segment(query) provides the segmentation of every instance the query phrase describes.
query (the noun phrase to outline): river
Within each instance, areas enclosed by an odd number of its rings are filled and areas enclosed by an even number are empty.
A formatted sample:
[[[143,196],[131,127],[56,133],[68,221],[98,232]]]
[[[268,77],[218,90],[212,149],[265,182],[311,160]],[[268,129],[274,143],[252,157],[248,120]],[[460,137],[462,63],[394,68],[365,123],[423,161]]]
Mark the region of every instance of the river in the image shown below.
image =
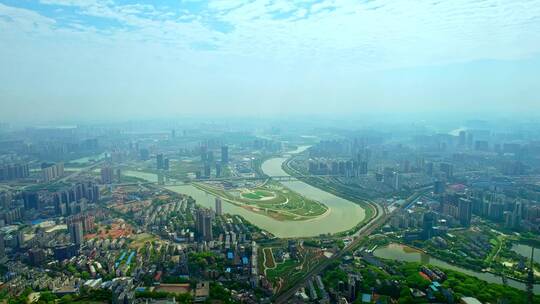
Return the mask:
[[[366,217],[364,209],[357,204],[334,195],[309,185],[301,181],[289,181],[287,182],[282,182],[283,185],[300,194],[306,197],[320,202],[329,207],[329,210],[324,216],[314,219],[303,221],[279,221],[264,215],[254,213],[243,208],[224,201],[222,206],[224,213],[236,214],[241,216],[255,225],[269,232],[278,237],[283,238],[308,237],[331,233],[332,234],[348,230],[353,228]],[[215,202],[215,196],[201,190],[191,185],[187,184],[185,185],[171,186],[165,187],[172,191],[188,195],[194,198],[197,203],[206,207],[214,208]],[[288,158],[289,154],[299,153],[308,148],[304,146],[292,151],[282,157],[272,158],[265,161],[262,165],[262,169],[264,173],[270,176],[287,176],[288,174],[282,169],[282,165]],[[132,171],[124,172],[126,175],[155,180],[154,178],[149,178],[148,173],[136,174],[140,172]]]
[[[376,257],[393,260],[398,260],[408,262],[419,262],[423,264],[430,264],[441,268],[445,268],[463,273],[491,283],[502,284],[502,278],[491,273],[477,272],[447,263],[443,261],[432,257],[418,250],[404,245],[392,243],[387,246],[376,249],[373,253]],[[508,279],[507,282],[509,286],[522,290],[526,290],[526,285],[524,283],[510,279]],[[534,287],[534,294],[540,294],[540,285],[536,284]]]
[[[513,251],[526,258],[530,261],[530,259],[532,247],[528,245],[518,243],[512,245],[512,251]],[[540,263],[540,251],[539,249],[535,247],[534,257],[533,258],[536,263]]]

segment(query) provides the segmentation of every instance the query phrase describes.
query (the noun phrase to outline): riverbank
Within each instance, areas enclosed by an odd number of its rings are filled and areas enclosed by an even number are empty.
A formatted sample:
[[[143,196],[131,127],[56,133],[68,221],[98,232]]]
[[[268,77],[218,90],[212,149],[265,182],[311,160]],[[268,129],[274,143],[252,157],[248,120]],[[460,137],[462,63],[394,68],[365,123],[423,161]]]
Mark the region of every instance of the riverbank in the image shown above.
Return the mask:
[[[503,285],[503,278],[497,275],[489,272],[479,272],[463,268],[457,265],[454,265],[434,257],[430,255],[421,249],[407,245],[396,243],[391,243],[385,246],[377,248],[373,253],[376,257],[384,259],[395,260],[406,262],[416,262],[424,264],[428,264],[443,268],[448,269],[466,274],[487,282],[496,284]],[[507,280],[508,286],[521,290],[526,290],[526,284],[523,282],[508,278]],[[540,284],[534,284],[534,294],[540,294]]]
[[[323,235],[340,235],[344,232],[356,230],[360,223],[366,223],[366,218],[372,218],[372,212],[363,208],[357,203],[348,200],[310,185],[301,181],[291,181],[281,182],[283,186],[307,198],[321,203],[328,207],[328,211],[321,216],[312,219],[301,221],[280,221],[267,216],[250,211],[226,201],[222,206],[224,213],[240,215],[251,223],[279,238],[298,238],[317,237]],[[197,202],[197,204],[210,208],[214,208],[216,196],[197,188],[189,183],[184,185],[167,186],[166,189],[193,197]],[[283,176],[288,174],[282,170],[282,163],[288,158],[280,157],[275,157],[262,162],[261,169],[267,175]],[[146,179],[154,177],[137,175]]]
[[[321,180],[320,178],[314,177],[301,179],[302,181],[321,190],[355,203],[362,207],[365,212],[365,218],[354,227],[349,230],[339,233],[335,236],[343,236],[352,235],[359,231],[363,227],[373,220],[379,217],[382,212],[381,207],[374,202],[348,192],[338,191],[335,187],[329,186],[329,182]],[[288,158],[282,165],[282,170],[291,176],[301,176],[302,174],[290,166],[289,164],[293,158]]]

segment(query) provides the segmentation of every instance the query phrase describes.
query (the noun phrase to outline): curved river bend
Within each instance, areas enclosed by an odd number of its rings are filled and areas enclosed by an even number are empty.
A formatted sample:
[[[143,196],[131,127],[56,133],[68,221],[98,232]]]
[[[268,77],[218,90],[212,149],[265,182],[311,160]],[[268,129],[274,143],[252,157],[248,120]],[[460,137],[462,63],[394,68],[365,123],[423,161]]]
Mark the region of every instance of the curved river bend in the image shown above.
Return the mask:
[[[283,185],[300,194],[306,197],[320,202],[329,207],[329,211],[325,215],[315,219],[304,221],[279,221],[269,217],[251,212],[245,209],[226,202],[223,203],[223,211],[227,213],[240,215],[253,224],[281,238],[305,237],[316,236],[323,234],[342,232],[353,228],[361,221],[365,218],[365,211],[359,205],[309,185],[301,181],[289,181],[287,182],[282,182]],[[166,188],[172,191],[192,196],[197,202],[197,203],[206,207],[214,208],[215,196],[207,193],[191,185],[167,186]],[[288,159],[285,157],[279,157],[267,160],[262,165],[262,169],[264,173],[270,176],[284,176],[288,175],[282,168],[282,164]],[[303,151],[300,149],[292,153]]]

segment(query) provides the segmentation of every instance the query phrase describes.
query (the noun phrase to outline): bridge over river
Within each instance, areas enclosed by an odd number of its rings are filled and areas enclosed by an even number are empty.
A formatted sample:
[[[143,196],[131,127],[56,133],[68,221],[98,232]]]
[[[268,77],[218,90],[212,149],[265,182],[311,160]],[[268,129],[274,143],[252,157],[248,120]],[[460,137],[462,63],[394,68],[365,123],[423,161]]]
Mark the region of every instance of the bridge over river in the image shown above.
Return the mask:
[[[300,181],[315,177],[345,177],[342,175],[305,175],[293,176],[289,175],[269,176],[247,176],[225,177],[218,178],[214,177],[210,178],[202,178],[196,179],[188,178],[178,179],[163,177],[163,182],[159,185],[170,186],[181,185],[188,184],[194,182],[232,182],[247,181],[272,180],[280,182]],[[158,182],[158,174],[154,174],[156,177],[156,181],[136,182],[126,183],[122,183],[110,184],[113,186],[123,186],[145,184],[155,183]],[[138,177],[137,174],[132,172],[127,175]]]

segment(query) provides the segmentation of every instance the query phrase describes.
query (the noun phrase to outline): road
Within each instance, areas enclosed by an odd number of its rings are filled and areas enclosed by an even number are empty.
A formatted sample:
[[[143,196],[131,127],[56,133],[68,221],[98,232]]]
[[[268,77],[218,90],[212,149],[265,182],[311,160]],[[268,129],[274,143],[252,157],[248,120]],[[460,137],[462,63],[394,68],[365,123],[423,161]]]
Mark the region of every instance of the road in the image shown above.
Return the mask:
[[[99,166],[105,161],[101,160],[91,165],[80,169],[81,170],[76,171],[73,173],[65,176],[55,181],[54,183],[60,183],[76,177],[83,173],[87,172],[94,169]]]
[[[275,299],[275,303],[284,303],[293,296],[301,287],[305,285],[307,281],[313,278],[320,273],[329,265],[333,262],[341,259],[346,254],[352,251],[365,236],[369,236],[372,232],[383,226],[392,215],[401,208],[397,208],[389,214],[384,207],[383,210],[382,214],[378,214],[375,218],[364,226],[356,233],[353,241],[349,245],[329,259],[325,260],[312,270],[305,275],[303,279],[298,282],[289,289],[281,294]],[[425,192],[416,192],[407,199],[408,202],[413,201],[419,197]],[[407,203],[402,206],[406,206],[409,204]]]

